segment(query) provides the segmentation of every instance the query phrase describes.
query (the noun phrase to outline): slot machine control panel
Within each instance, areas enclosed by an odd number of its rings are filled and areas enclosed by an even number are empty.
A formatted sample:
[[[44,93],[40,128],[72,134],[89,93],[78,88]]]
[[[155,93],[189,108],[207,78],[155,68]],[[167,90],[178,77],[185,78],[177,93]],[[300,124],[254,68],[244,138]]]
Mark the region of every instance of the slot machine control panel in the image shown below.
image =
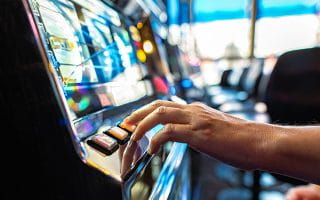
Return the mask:
[[[42,49],[45,61],[62,108],[66,116],[66,123],[70,130],[72,139],[76,150],[83,162],[97,169],[120,183],[126,182],[133,174],[143,173],[139,166],[145,166],[150,162],[158,172],[152,172],[155,180],[166,160],[166,156],[171,152],[172,142],[161,150],[159,155],[152,156],[147,154],[147,149],[151,139],[163,126],[159,125],[150,130],[140,141],[136,142],[129,141],[136,125],[126,124],[122,120],[134,110],[157,99],[151,81],[143,79],[148,73],[146,66],[139,62],[136,56],[135,47],[130,30],[135,30],[133,25],[128,18],[107,1],[91,0],[25,0],[32,16],[33,30],[39,40],[39,48]],[[157,157],[156,161],[150,161],[153,157]]]

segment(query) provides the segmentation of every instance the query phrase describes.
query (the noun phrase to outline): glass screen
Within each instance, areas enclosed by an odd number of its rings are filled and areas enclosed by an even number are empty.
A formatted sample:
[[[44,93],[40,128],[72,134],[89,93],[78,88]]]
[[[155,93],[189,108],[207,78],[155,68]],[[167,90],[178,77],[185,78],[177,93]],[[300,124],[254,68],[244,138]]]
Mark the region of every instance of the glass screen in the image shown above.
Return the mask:
[[[64,90],[66,99],[74,118],[75,119],[99,110],[103,108],[110,108],[138,100],[152,93],[146,81],[140,81],[145,74],[141,64],[137,60],[125,19],[121,14],[117,12],[111,7],[99,1],[89,0],[31,0],[33,11],[37,21],[40,32],[43,38],[50,63],[55,69],[55,74],[59,79]]]

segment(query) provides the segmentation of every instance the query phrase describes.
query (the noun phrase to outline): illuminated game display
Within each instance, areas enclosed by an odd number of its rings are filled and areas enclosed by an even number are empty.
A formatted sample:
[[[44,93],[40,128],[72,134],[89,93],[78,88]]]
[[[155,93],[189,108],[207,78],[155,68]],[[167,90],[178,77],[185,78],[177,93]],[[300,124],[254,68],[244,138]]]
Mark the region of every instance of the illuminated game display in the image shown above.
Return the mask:
[[[81,117],[104,108],[110,108],[128,103],[145,97],[151,93],[147,83],[140,80],[144,75],[139,64],[138,64],[128,31],[127,31],[124,19],[120,17],[118,13],[103,3],[96,1],[91,1],[83,0],[79,1],[57,0],[32,0],[33,9],[39,23],[43,38],[46,43],[46,50],[50,63],[53,67],[63,87],[67,102],[74,119]]]
[[[131,113],[134,108],[141,106],[152,99],[154,94],[150,81],[142,79],[146,74],[145,66],[138,62],[135,47],[129,31],[130,23],[126,18],[107,4],[94,0],[29,0],[38,28],[44,49],[49,62],[54,81],[62,91],[59,95],[66,110],[72,131],[73,140],[77,151],[83,161],[88,164],[111,176],[119,181],[134,168],[131,167],[145,155],[151,136],[160,129],[151,131],[148,136],[135,144],[136,148],[128,155],[128,150],[124,151],[133,131],[134,127],[121,121],[125,116]],[[135,159],[128,162],[127,156],[132,154]],[[120,162],[126,160],[125,164]],[[121,170],[121,168],[129,171]]]

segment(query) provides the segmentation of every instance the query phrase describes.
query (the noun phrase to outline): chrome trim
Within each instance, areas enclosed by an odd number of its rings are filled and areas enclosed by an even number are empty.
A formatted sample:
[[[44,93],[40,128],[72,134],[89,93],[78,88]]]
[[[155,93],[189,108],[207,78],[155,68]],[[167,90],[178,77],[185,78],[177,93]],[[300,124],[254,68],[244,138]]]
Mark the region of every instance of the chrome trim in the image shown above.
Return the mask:
[[[187,149],[187,144],[180,143],[174,142],[171,150],[162,168],[158,178],[149,197],[150,200],[166,199],[169,195],[175,181],[177,174],[179,170]],[[132,173],[130,177],[123,185],[122,195],[124,200],[131,200],[131,189],[135,182],[137,178],[143,170],[149,163],[153,157],[153,155],[145,154],[140,163],[136,168],[136,170]]]
[[[66,99],[61,97],[64,97],[64,92],[60,82],[57,78],[58,76],[55,71],[53,67],[50,63],[45,48],[43,44],[45,44],[44,39],[41,35],[37,25],[37,22],[32,11],[32,0],[22,0],[22,2],[25,8],[31,28],[37,42],[37,45],[40,51],[41,56],[46,67],[46,70],[49,75],[50,78],[53,85],[53,89],[55,93],[55,95],[61,108],[62,112],[65,117],[65,123],[67,128],[71,134],[70,135],[72,139],[73,144],[76,150],[76,151],[83,162],[86,162],[85,158],[86,154],[83,147],[80,143],[79,139],[76,135],[76,129],[73,122],[70,120],[72,117],[71,113],[68,106]]]
[[[122,195],[124,200],[130,200],[131,198],[131,189],[135,182],[135,181],[139,175],[143,170],[149,163],[153,157],[154,156],[147,153],[141,158],[139,165],[137,165],[135,170],[132,170],[132,173],[128,179],[124,182],[122,191]]]
[[[164,164],[160,174],[149,198],[149,200],[168,199],[169,196],[174,184],[177,177],[178,172],[181,168],[181,164],[185,155],[185,153],[187,149],[187,144],[179,143],[174,143],[173,147]]]

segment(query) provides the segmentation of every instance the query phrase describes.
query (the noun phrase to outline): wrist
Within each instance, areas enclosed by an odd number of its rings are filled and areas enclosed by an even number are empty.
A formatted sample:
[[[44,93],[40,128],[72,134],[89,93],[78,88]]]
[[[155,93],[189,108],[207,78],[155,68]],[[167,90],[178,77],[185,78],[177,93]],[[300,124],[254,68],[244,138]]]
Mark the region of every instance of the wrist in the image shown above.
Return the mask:
[[[287,158],[293,156],[290,154],[290,150],[293,145],[291,141],[293,131],[291,127],[276,125],[268,124],[263,125],[265,130],[264,136],[265,135],[259,145],[259,150],[261,154],[259,157],[259,161],[257,166],[260,170],[273,172],[277,173],[284,174],[291,170],[288,168],[293,168],[293,166],[288,166],[287,162]]]
[[[275,125],[259,123],[252,122],[252,127],[250,132],[249,130],[249,134],[248,137],[252,137],[255,139],[253,140],[251,150],[252,148],[252,155],[250,155],[252,163],[253,169],[258,170],[263,170],[270,171],[272,167],[276,161],[277,148],[279,139],[279,134],[275,134],[280,130],[277,130],[281,127]]]
[[[238,123],[236,132],[238,133],[236,138],[234,136],[233,145],[235,152],[237,156],[241,157],[235,160],[238,160],[239,167],[246,170],[250,170],[265,169],[267,163],[269,163],[268,160],[272,159],[273,151],[271,151],[270,144],[272,144],[275,139],[274,130],[273,132],[274,127],[268,124],[257,123],[252,121],[243,121]]]

